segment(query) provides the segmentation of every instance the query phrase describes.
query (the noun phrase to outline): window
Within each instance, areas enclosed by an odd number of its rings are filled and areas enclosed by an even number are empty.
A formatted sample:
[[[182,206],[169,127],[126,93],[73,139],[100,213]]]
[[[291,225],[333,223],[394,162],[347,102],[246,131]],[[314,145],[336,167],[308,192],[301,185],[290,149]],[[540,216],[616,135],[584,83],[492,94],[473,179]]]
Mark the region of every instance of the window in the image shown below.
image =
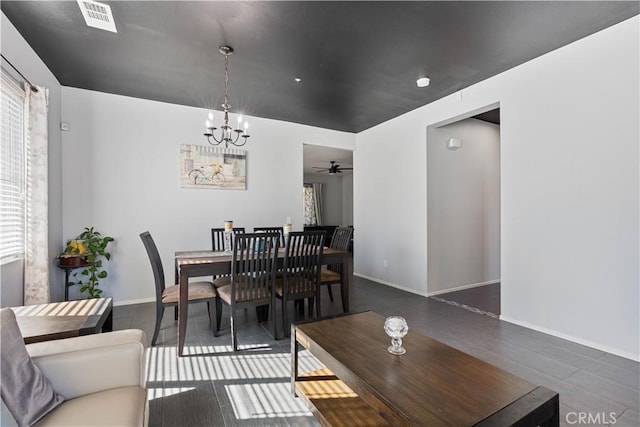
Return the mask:
[[[26,130],[25,101],[25,92],[14,79],[2,69],[0,98],[1,102],[0,174],[0,264],[23,258],[25,251],[26,214],[27,163],[28,145]]]

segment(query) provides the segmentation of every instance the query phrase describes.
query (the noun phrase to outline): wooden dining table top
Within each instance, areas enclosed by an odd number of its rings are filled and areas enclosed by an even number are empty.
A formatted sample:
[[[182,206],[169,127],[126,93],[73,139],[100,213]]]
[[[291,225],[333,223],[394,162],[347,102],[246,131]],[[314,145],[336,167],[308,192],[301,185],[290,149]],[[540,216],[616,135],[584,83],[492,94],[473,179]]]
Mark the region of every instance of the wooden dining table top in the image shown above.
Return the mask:
[[[232,254],[222,251],[200,250],[193,250],[191,251],[176,251],[174,255],[177,265],[181,267],[185,265],[204,264],[217,264],[230,263],[232,259]],[[325,247],[323,249],[323,256],[331,258],[340,257],[349,253],[348,251]],[[278,250],[278,259],[284,259],[286,251],[286,247],[280,247]]]

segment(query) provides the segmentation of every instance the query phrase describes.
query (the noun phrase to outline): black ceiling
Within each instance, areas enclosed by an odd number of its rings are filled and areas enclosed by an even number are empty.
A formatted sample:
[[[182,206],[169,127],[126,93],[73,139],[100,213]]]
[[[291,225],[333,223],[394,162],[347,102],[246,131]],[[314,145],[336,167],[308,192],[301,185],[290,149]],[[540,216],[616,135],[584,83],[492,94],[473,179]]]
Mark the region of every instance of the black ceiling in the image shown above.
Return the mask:
[[[230,101],[234,112],[351,132],[359,132],[638,14],[640,5],[637,1],[497,2],[416,1],[404,2],[344,2],[284,1],[280,2],[158,1],[110,1],[118,33],[111,33],[86,26],[76,1],[1,1],[0,8],[50,69],[62,85],[199,107],[220,109],[223,95],[224,57],[218,53],[218,45],[230,44],[236,51],[230,60]],[[415,80],[424,74],[432,79],[428,88],[416,88]],[[294,83],[294,77],[301,77],[302,83]]]

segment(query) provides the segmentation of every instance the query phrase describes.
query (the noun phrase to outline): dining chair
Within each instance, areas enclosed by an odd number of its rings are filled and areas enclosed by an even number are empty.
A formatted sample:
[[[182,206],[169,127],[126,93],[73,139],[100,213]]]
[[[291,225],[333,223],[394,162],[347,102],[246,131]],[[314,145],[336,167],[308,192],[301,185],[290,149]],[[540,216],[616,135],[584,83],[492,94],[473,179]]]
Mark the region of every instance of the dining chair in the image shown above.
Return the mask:
[[[342,264],[331,264],[322,268],[320,282],[321,286],[327,286],[330,301],[334,301],[332,290],[332,285],[338,283],[342,285]],[[349,227],[337,227],[334,231],[329,247],[333,249],[343,250],[345,251],[349,249],[353,232],[353,228]],[[343,301],[343,312],[345,307]],[[345,274],[349,274],[348,270]]]
[[[140,234],[143,243],[150,261],[155,283],[156,299],[156,320],[151,345],[155,346],[164,312],[166,307],[174,306],[177,310],[180,294],[180,288],[178,284],[167,287],[165,284],[165,277],[161,259],[156,245],[149,231],[147,231]],[[216,327],[214,331],[214,336],[217,335],[221,316],[221,304],[218,298],[218,294],[212,282],[202,281],[198,282],[190,282],[188,292],[188,304],[195,303],[206,302],[208,310],[211,328],[213,328],[213,322],[211,306],[212,301],[216,303],[215,313],[216,315]]]
[[[299,301],[303,305],[304,299],[308,299],[310,316],[315,301],[316,313],[316,318],[320,318],[320,275],[325,236],[325,231],[304,231],[300,232],[292,232],[287,235],[284,263],[281,276],[276,280],[275,295],[282,300],[282,317],[285,336],[290,336],[287,308],[288,301]]]
[[[224,251],[224,234],[225,228],[211,228],[212,248],[213,251]],[[245,233],[245,227],[233,227],[233,231],[234,235],[238,233]]]
[[[220,300],[230,307],[230,315],[232,346],[234,351],[238,350],[236,319],[236,310],[240,308],[267,306],[270,310],[272,319],[273,335],[274,339],[278,339],[277,330],[277,324],[275,310],[275,295],[272,291],[275,275],[279,245],[279,235],[275,233],[241,233],[236,235],[234,239],[231,272],[229,276],[220,277],[214,280]]]
[[[285,242],[284,237],[284,227],[254,227],[253,231],[255,232],[253,233],[260,232],[275,232],[279,234],[280,246],[284,246]]]

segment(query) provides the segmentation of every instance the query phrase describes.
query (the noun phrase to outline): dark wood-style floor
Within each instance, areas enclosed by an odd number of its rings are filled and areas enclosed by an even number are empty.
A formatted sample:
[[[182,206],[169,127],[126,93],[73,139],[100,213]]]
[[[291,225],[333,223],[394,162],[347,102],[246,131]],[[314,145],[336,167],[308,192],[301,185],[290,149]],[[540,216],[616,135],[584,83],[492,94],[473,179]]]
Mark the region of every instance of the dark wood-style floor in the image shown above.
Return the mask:
[[[473,311],[481,314],[492,315],[496,317],[500,315],[500,283],[496,283],[478,287],[441,294],[431,298],[437,301],[446,302],[453,305]]]
[[[636,362],[469,311],[449,304],[418,296],[359,278],[353,277],[352,311],[372,310],[382,315],[403,315],[407,320],[410,328],[430,336],[537,384],[550,388],[560,393],[561,425],[603,425],[616,417],[615,426],[640,426],[640,369]],[[190,306],[186,346],[189,356],[176,358],[176,329],[172,310],[167,310],[158,343],[149,353],[148,385],[150,400],[150,426],[314,426],[319,425],[301,403],[291,397],[289,391],[289,339],[274,341],[266,331],[267,325],[258,324],[254,310],[242,311],[238,326],[241,351],[231,352],[228,311],[224,310],[221,336],[214,338],[210,332],[206,308],[202,303]],[[114,329],[139,328],[145,330],[150,338],[154,324],[154,305],[150,303],[114,307]],[[335,303],[323,298],[323,314],[339,313],[340,305],[339,295]],[[313,369],[316,363],[308,355],[300,364]],[[579,417],[593,422],[578,424]]]

